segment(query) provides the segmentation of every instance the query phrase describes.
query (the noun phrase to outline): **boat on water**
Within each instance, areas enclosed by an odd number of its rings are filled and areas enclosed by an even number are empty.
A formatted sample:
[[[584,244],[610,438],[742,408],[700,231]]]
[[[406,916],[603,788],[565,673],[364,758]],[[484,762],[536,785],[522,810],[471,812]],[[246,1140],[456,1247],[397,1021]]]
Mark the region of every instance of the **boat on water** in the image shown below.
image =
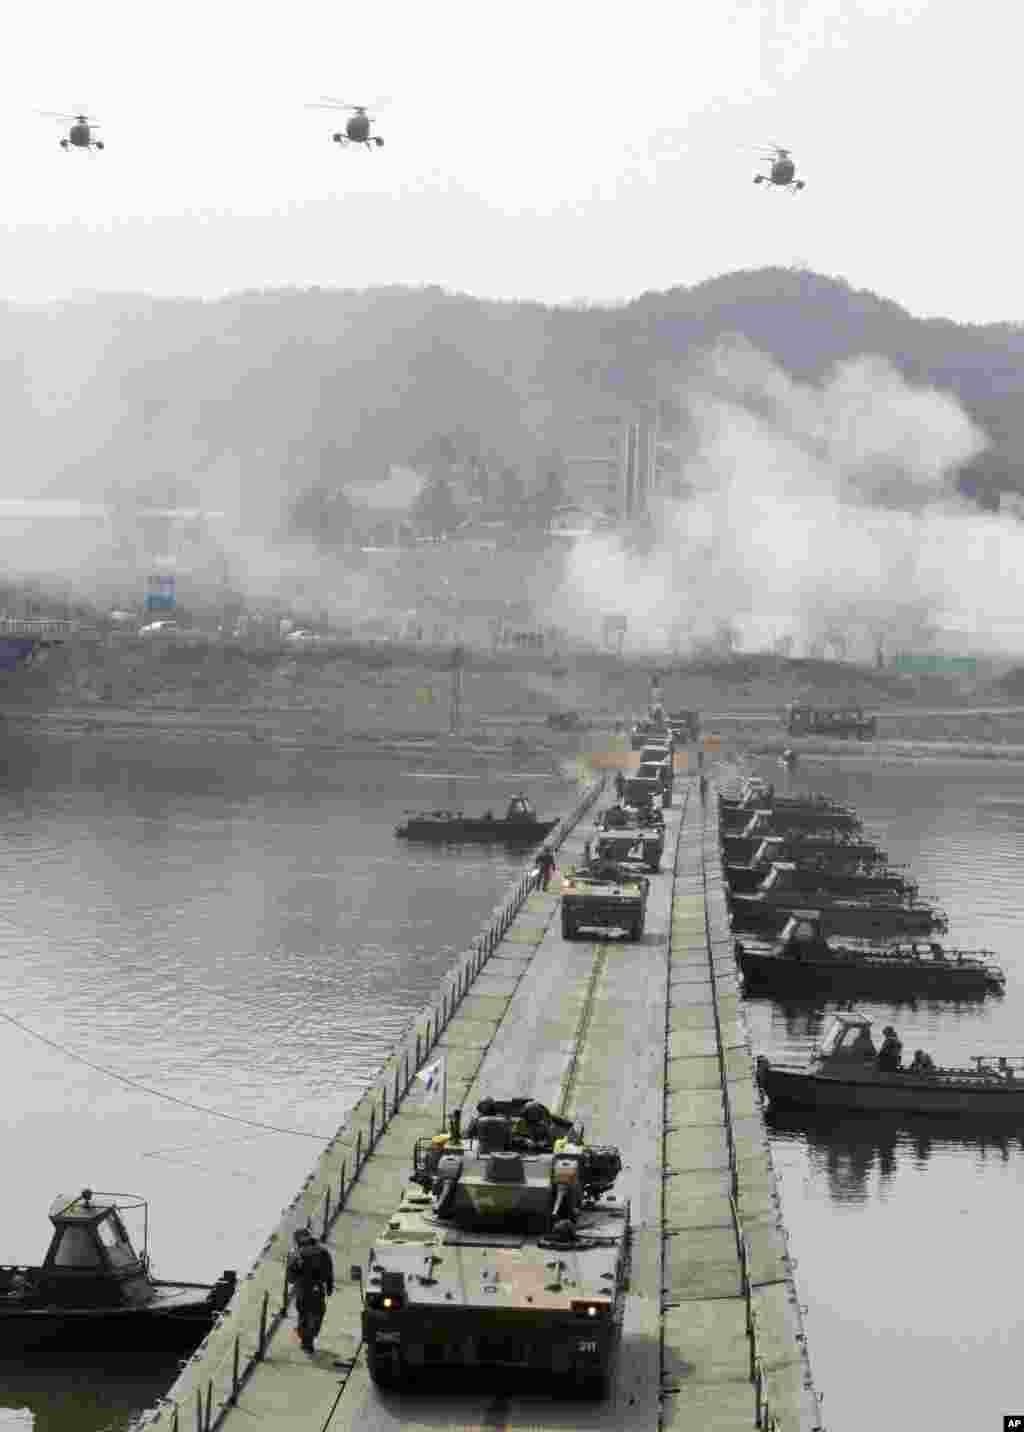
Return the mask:
[[[813,857],[824,861],[827,868],[840,869],[846,864],[868,862],[887,863],[887,852],[874,843],[856,840],[848,833],[793,831],[778,831],[766,812],[750,822],[741,835],[721,835],[720,844],[724,860],[731,863],[745,863],[753,859],[765,839],[781,841],[786,858],[804,860]]]
[[[745,806],[720,809],[719,817],[720,832],[724,837],[745,834],[753,816],[763,814],[771,827],[770,834],[786,835],[793,832],[835,832],[858,833],[864,828],[861,819],[853,812],[825,806],[791,806],[767,804],[756,807]]]
[[[853,815],[857,814],[853,808],[823,795],[816,794],[802,795],[778,795],[770,783],[748,783],[737,797],[718,794],[719,811],[772,807],[780,810],[837,811]]]
[[[1006,976],[989,951],[948,950],[935,941],[900,941],[887,946],[827,939],[822,930],[821,912],[814,910],[799,910],[790,917],[778,941],[767,943],[735,940],[734,948],[745,990],[777,990],[789,993],[858,992],[864,995],[942,997],[953,999],[970,995],[1001,994],[1005,989]]]
[[[925,935],[948,929],[948,920],[944,913],[924,903],[916,903],[888,891],[862,893],[856,896],[837,896],[820,889],[810,891],[795,884],[793,877],[795,869],[791,863],[777,863],[756,891],[726,895],[734,929],[765,930],[771,934],[780,934],[797,909],[818,908],[829,934],[866,936]]]
[[[849,863],[838,869],[820,857],[790,856],[785,841],[764,842],[753,861],[746,863],[725,862],[724,876],[730,892],[745,893],[759,888],[775,865],[782,864],[793,870],[791,884],[796,888],[824,890],[836,895],[856,896],[862,893],[889,892],[903,897],[916,895],[918,887],[914,881],[880,863],[863,861]]]
[[[835,1014],[817,1049],[805,1067],[771,1061],[763,1055],[757,1058],[756,1076],[759,1087],[773,1108],[895,1110],[924,1114],[1024,1117],[1024,1059],[975,1055],[972,1067],[880,1068],[871,1033],[871,1020],[852,1011]]]
[[[148,1247],[148,1203],[137,1196],[95,1192],[87,1188],[76,1195],[60,1195],[48,1209],[54,1233],[42,1265],[8,1265],[0,1267],[0,1348],[27,1348],[45,1345],[76,1346],[96,1342],[122,1347],[137,1346],[190,1350],[199,1344],[233,1296],[238,1278],[228,1269],[214,1285],[156,1280],[151,1274]],[[144,1221],[143,1250],[138,1254],[135,1249],[120,1215],[129,1210],[142,1210]]]
[[[540,844],[557,824],[557,820],[539,820],[532,803],[521,793],[511,799],[504,818],[495,818],[491,810],[479,817],[466,816],[463,812],[440,811],[408,812],[407,819],[394,828],[398,838],[438,843],[479,842],[494,842],[526,846]]]

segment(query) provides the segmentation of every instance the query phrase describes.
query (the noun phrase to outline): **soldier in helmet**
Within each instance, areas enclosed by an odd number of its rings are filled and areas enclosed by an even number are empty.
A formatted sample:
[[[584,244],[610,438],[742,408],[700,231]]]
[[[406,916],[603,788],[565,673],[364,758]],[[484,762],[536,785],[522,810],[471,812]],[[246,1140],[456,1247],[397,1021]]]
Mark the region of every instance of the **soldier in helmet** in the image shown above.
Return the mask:
[[[545,1150],[551,1147],[554,1135],[544,1107],[536,1101],[529,1101],[525,1105],[520,1115],[512,1124],[512,1134],[517,1143],[532,1152]]]
[[[495,1100],[490,1097],[485,1097],[478,1102],[475,1116],[470,1122],[466,1130],[466,1138],[472,1138],[476,1137],[479,1118],[491,1117],[497,1113],[497,1106]]]
[[[287,1267],[287,1281],[295,1286],[296,1300],[297,1330],[304,1351],[312,1354],[324,1317],[327,1298],[334,1292],[334,1273],[332,1259],[326,1247],[306,1228],[299,1228],[293,1235],[294,1247],[289,1257]]]

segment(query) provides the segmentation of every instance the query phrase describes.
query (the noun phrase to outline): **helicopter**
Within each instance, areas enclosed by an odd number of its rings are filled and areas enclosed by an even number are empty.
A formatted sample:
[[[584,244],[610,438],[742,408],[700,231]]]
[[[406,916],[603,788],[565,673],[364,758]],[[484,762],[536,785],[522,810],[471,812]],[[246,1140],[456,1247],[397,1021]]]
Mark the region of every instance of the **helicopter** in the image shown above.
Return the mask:
[[[40,112],[42,117],[53,118],[71,122],[71,126],[66,136],[60,139],[60,145],[66,152],[71,148],[104,150],[104,142],[94,138],[92,132],[98,123],[84,114],[60,114],[49,112]]]
[[[350,118],[346,122],[344,131],[336,132],[332,135],[333,141],[346,147],[350,143],[363,145],[372,151],[373,146],[381,147],[384,141],[381,137],[370,133],[371,120],[367,112],[367,106],[348,104],[330,97],[322,96],[321,103],[307,106],[307,108],[326,108],[351,112]]]
[[[768,174],[759,174],[754,177],[754,184],[765,183],[786,189],[792,194],[800,191],[806,186],[802,180],[796,179],[796,167],[790,151],[777,145],[773,144],[763,148],[761,152],[764,159],[770,163],[770,170]]]

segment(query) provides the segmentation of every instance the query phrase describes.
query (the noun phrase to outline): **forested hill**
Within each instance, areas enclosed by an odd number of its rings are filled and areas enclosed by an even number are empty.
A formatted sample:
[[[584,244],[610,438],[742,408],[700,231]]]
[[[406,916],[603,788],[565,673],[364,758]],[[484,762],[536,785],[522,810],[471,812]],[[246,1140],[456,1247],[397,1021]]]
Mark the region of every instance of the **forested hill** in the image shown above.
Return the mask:
[[[957,396],[991,439],[992,449],[962,477],[963,488],[985,502],[1003,489],[1024,490],[1024,327],[1012,323],[978,326],[914,318],[896,304],[837,280],[798,270],[764,269],[725,275],[693,287],[646,294],[623,306],[551,308],[538,304],[482,301],[434,288],[384,288],[361,292],[315,289],[243,293],[216,301],[156,300],[131,295],[84,298],[43,309],[0,307],[0,415],[7,438],[8,494],[99,497],[121,484],[213,504],[237,503],[251,530],[272,530],[285,502],[317,483],[338,485],[384,472],[389,462],[430,461],[444,436],[465,456],[478,455],[520,468],[527,481],[565,442],[570,417],[615,408],[671,389],[673,375],[693,354],[726,334],[741,334],[799,380],[820,379],[837,360],[867,353],[884,356],[914,384],[930,384]]]

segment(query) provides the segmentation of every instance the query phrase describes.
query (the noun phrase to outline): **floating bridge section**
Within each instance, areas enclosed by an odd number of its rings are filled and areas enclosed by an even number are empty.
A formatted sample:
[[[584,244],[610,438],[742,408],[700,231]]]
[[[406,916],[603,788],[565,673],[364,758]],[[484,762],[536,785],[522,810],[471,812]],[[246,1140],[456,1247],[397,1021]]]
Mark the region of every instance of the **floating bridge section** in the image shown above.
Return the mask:
[[[682,777],[679,808],[666,812],[666,869],[653,880],[642,941],[561,939],[557,895],[539,891],[531,871],[523,879],[349,1117],[284,1215],[220,1321],[147,1422],[172,1432],[261,1427],[308,1432],[381,1432],[385,1429],[506,1428],[708,1429],[712,1432],[809,1432],[820,1425],[738,991],[725,914],[714,812],[700,801],[695,781]],[[437,1131],[440,1107],[424,1100],[414,1072],[444,1053],[450,1107],[527,1093],[582,1120],[597,1140],[618,1145],[624,1161],[618,1190],[631,1200],[633,1236],[623,1338],[612,1395],[600,1404],[551,1399],[545,1389],[463,1387],[454,1374],[449,1389],[381,1395],[369,1380],[360,1339],[360,1289],[345,1278],[351,1263],[365,1264],[369,1246],[401,1199],[416,1137]],[[326,1239],[338,1274],[315,1355],[302,1353],[291,1326],[284,1271],[293,1230],[307,1225]],[[600,780],[553,834],[563,867],[580,858]]]

